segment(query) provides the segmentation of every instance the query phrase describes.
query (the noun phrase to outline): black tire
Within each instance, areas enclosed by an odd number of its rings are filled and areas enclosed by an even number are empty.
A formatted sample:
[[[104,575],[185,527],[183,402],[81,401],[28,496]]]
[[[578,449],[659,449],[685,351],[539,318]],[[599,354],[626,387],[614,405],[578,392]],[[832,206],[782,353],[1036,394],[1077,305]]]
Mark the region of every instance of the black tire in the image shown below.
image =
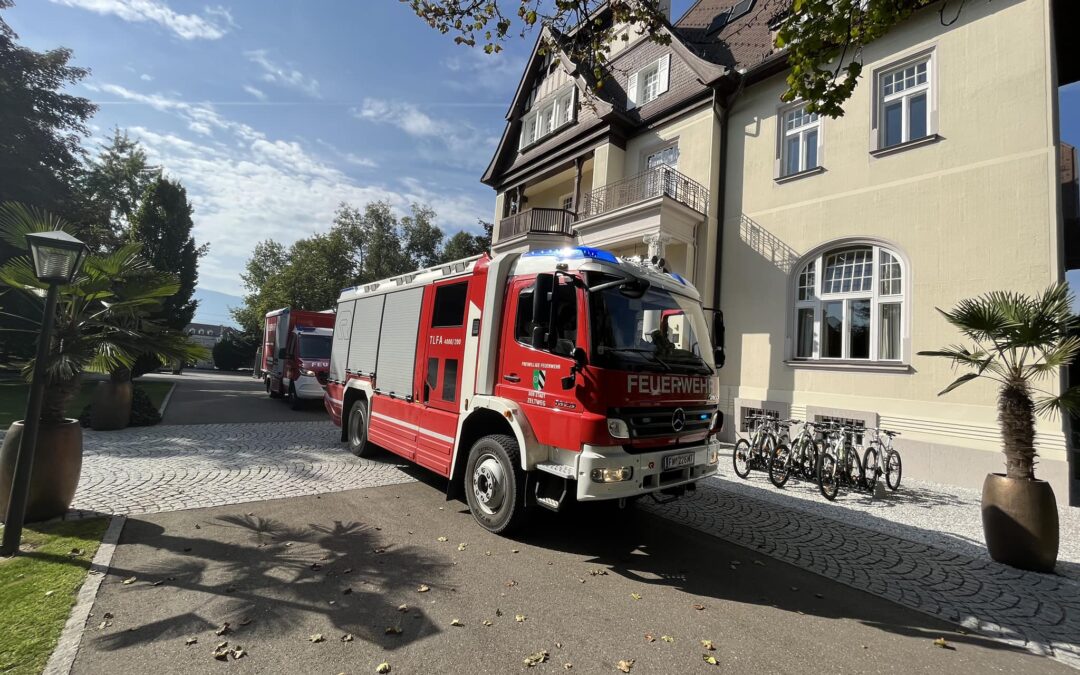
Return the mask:
[[[885,464],[885,473],[886,483],[890,490],[895,491],[899,488],[902,477],[902,461],[899,453],[895,450],[890,450],[886,457]]]
[[[845,481],[849,487],[860,488],[864,483],[863,466],[858,453],[852,445],[848,444],[845,451],[846,461],[846,470],[844,474]]]
[[[470,511],[478,524],[485,529],[496,534],[507,534],[519,527],[526,520],[525,497],[525,473],[520,467],[520,456],[517,442],[514,438],[504,435],[490,435],[480,439],[472,446],[466,466],[464,491]]]
[[[295,411],[298,411],[304,409],[304,401],[298,397],[294,385],[290,383],[289,392],[289,398],[290,408]]]
[[[840,475],[837,465],[837,460],[830,451],[826,451],[819,456],[819,461],[817,471],[817,478],[820,492],[824,497],[830,501],[835,500],[839,489]]]
[[[741,478],[745,479],[749,476],[751,460],[751,451],[749,442],[744,439],[740,439],[736,443],[732,454],[734,471]]]
[[[790,475],[790,457],[792,450],[786,444],[781,444],[777,448],[775,453],[769,466],[769,478],[771,483],[778,488],[782,488],[786,483]]]
[[[266,390],[269,395],[269,397],[274,399],[281,398],[281,394],[280,391],[275,391],[272,385],[272,378],[267,376],[266,381]]]
[[[863,458],[863,473],[865,486],[868,490],[873,491],[876,485],[878,478],[878,454],[875,450],[875,446],[871,445],[864,453]]]
[[[367,437],[368,423],[367,401],[360,400],[355,402],[350,408],[346,428],[350,452],[356,456],[364,458],[372,456],[375,452],[375,448],[369,441]]]

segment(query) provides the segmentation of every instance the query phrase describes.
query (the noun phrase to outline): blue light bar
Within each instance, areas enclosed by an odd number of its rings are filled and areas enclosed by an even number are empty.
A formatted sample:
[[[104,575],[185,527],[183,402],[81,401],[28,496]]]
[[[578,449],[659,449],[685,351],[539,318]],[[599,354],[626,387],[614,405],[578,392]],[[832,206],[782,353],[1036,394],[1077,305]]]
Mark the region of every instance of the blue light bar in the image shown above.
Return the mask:
[[[618,260],[613,254],[607,251],[590,247],[581,246],[572,248],[537,250],[526,252],[522,257],[553,257],[564,260],[569,259],[578,259],[587,258],[617,264]]]
[[[674,272],[671,272],[668,274],[678,281],[683,285],[688,285],[686,280],[679,274]]]

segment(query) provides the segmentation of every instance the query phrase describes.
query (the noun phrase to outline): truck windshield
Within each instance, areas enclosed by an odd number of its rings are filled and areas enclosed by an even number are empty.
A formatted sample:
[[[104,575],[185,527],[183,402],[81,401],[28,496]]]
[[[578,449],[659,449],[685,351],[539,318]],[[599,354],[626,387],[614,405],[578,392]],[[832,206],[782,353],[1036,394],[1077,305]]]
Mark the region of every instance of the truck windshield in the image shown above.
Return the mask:
[[[600,366],[626,370],[710,374],[714,371],[714,360],[707,325],[701,305],[693,299],[653,286],[638,297],[618,287],[612,287],[589,294],[590,312],[590,332],[593,345],[593,360]],[[588,284],[594,286],[616,279],[610,275],[589,275]]]
[[[322,360],[330,359],[332,340],[330,336],[309,335],[301,335],[299,338],[299,355],[301,359]]]

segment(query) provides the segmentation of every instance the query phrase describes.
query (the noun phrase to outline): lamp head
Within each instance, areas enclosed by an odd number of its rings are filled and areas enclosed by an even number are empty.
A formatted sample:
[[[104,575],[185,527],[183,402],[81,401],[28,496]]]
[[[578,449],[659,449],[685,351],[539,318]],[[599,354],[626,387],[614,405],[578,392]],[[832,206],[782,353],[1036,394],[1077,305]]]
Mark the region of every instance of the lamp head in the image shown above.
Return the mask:
[[[26,238],[30,251],[36,277],[42,282],[64,284],[70,283],[80,269],[87,253],[87,247],[82,241],[60,230],[28,233]]]

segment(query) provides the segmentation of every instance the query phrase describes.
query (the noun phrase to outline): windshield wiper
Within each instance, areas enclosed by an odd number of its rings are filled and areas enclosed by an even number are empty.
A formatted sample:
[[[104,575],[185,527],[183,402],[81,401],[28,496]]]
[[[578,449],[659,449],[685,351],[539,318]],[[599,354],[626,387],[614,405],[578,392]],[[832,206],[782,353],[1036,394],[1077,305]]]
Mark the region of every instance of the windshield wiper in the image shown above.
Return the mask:
[[[603,351],[626,352],[644,354],[653,358],[655,362],[664,367],[670,373],[673,369],[671,366],[656,355],[655,350],[652,350],[643,348],[621,347],[611,347],[605,346]]]

